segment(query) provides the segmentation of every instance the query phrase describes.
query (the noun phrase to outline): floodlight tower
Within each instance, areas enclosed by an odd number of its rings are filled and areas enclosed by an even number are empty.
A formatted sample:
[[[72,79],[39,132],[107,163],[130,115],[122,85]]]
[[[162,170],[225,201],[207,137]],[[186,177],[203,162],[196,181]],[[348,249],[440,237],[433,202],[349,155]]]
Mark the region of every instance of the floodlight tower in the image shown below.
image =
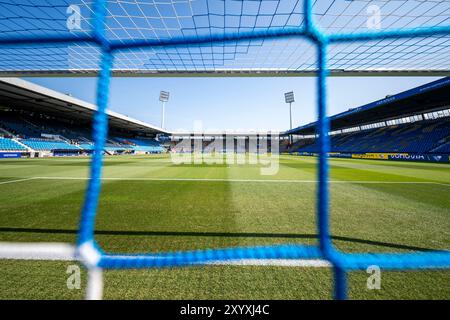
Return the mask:
[[[295,102],[294,98],[294,94],[293,91],[291,91],[286,93],[285,94],[285,102],[288,103],[289,103],[290,117],[290,130],[292,130],[292,108],[291,106],[293,102]],[[289,143],[292,144],[292,136],[290,133],[289,138]]]
[[[160,91],[160,94],[159,99],[162,103],[162,113],[161,124],[161,128],[164,129],[165,121],[165,104],[169,99],[169,92],[165,91]]]

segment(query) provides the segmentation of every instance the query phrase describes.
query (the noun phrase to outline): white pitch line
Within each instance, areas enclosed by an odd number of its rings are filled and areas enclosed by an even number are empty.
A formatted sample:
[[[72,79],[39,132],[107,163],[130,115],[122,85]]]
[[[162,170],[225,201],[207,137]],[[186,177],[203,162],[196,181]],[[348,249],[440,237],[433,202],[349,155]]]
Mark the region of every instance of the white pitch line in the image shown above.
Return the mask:
[[[328,261],[319,259],[244,259],[240,260],[221,261],[206,263],[209,265],[221,265],[244,266],[268,266],[291,267],[330,267],[332,266]]]
[[[4,181],[0,182],[0,185],[12,183],[14,183],[26,181],[38,179],[35,177],[29,177],[31,178],[27,178],[12,180]]]
[[[0,259],[34,260],[42,260],[75,261],[75,247],[69,244],[63,243],[22,243],[0,242]]]
[[[102,177],[101,180],[108,181],[182,181],[205,182],[238,182],[261,183],[318,183],[318,180],[307,180],[285,179],[235,179],[213,178],[149,178],[127,177]],[[329,183],[345,183],[352,184],[350,183],[361,184],[435,184],[450,187],[450,184],[448,184],[430,181],[372,181],[330,180]],[[89,180],[89,177],[64,177],[56,176],[54,177],[34,177],[29,179],[54,180]]]

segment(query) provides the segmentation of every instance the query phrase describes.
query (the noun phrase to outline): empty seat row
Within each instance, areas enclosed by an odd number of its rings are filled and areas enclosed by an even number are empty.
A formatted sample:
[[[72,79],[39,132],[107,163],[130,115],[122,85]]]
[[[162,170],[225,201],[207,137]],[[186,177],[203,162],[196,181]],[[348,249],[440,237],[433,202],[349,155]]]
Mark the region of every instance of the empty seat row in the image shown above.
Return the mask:
[[[15,141],[11,139],[7,138],[0,137],[0,151],[24,151],[28,150],[26,148]]]
[[[45,140],[37,139],[22,139],[21,142],[26,145],[35,150],[43,151],[60,150],[74,150],[79,149],[78,147],[70,144],[64,141]]]

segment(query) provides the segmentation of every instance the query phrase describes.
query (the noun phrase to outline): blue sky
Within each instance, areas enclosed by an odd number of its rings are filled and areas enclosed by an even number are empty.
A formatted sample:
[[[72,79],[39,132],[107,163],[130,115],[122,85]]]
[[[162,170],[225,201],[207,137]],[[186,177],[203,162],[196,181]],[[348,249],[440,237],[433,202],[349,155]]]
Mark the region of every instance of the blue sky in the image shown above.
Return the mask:
[[[293,90],[296,101],[293,105],[293,127],[314,121],[316,116],[316,94],[315,77],[239,78],[112,78],[110,95],[110,109],[137,119],[159,126],[161,119],[161,105],[158,99],[160,90],[169,91],[171,95],[166,107],[166,128],[173,130],[192,130],[195,121],[202,120],[204,129],[215,130],[285,130],[289,128],[289,107],[284,101],[284,92]],[[439,79],[435,77],[355,77],[351,78],[329,78],[329,114],[331,115],[383,98],[389,94],[394,94]],[[95,103],[96,78],[25,78],[27,80],[64,93],[69,93],[80,99]]]
[[[285,130],[289,128],[289,107],[284,101],[284,92],[294,90],[296,102],[292,104],[294,127],[316,120],[316,92],[315,77],[299,77],[251,78],[113,78],[111,84],[110,109],[137,119],[159,126],[161,119],[161,104],[158,99],[160,90],[169,91],[171,95],[166,107],[166,128],[173,130],[183,129],[188,130],[192,129],[196,120],[203,121],[203,128],[211,130],[219,129],[240,130]],[[364,78],[329,78],[329,114],[331,115],[383,98],[389,94],[394,94],[439,79],[434,77],[368,77]],[[80,99],[95,103],[96,78],[27,78],[27,80],[64,93],[69,93]]]

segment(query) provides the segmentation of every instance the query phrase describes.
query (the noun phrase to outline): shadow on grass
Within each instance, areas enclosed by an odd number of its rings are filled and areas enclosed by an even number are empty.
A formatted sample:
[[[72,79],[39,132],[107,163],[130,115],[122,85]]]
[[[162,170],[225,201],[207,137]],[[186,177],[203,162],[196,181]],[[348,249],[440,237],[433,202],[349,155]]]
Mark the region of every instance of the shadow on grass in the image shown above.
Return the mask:
[[[318,235],[314,234],[301,234],[279,233],[244,233],[222,232],[188,232],[166,231],[125,231],[103,230],[96,230],[94,234],[101,235],[134,236],[168,236],[211,237],[229,237],[252,238],[274,238],[297,239],[318,239]],[[333,240],[341,241],[345,242],[358,243],[391,248],[416,251],[435,251],[436,249],[412,246],[400,244],[376,241],[340,236],[332,236]],[[78,230],[64,229],[54,229],[32,228],[0,227],[0,232],[25,233],[59,234],[76,234]]]

